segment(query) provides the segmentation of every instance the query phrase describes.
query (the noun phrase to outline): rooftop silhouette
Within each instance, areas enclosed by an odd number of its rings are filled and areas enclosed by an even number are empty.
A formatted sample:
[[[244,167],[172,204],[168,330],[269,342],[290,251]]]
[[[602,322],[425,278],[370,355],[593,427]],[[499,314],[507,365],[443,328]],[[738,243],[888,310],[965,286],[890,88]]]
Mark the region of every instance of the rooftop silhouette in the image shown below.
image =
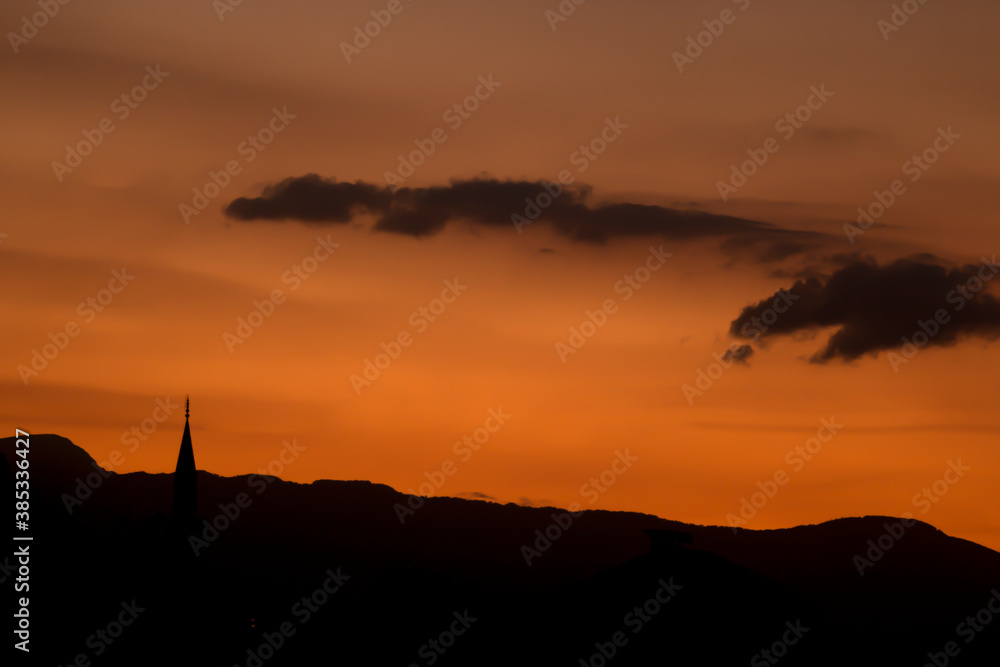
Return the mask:
[[[190,413],[190,400],[187,396],[185,410],[185,424],[176,466],[174,477],[173,508],[173,517],[176,524],[185,529],[192,529],[195,525],[197,502],[197,479],[196,470],[189,419]]]

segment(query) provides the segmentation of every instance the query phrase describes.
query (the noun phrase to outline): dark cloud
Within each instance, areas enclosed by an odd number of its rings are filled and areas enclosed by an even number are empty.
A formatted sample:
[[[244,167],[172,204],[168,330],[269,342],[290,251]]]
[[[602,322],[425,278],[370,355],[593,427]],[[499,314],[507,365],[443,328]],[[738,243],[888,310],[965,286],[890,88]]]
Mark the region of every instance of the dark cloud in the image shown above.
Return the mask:
[[[445,186],[389,189],[362,182],[341,183],[312,174],[285,180],[266,189],[261,197],[236,199],[224,209],[227,216],[241,220],[299,220],[311,223],[344,224],[363,212],[376,216],[375,230],[419,237],[437,234],[450,222],[459,220],[490,227],[515,227],[520,234],[530,230],[530,225],[545,225],[574,241],[602,244],[614,238],[655,237],[671,240],[718,238],[733,255],[748,254],[763,262],[776,262],[806,252],[820,245],[829,238],[817,233],[784,229],[759,221],[692,210],[684,210],[628,202],[595,205],[588,202],[592,190],[586,185],[561,186],[554,183],[489,179],[455,180]]]
[[[312,173],[301,177],[287,179],[265,188],[261,197],[235,199],[225,209],[226,216],[240,220],[278,220],[293,219],[308,222],[328,222],[347,223],[360,210],[372,213],[389,211],[392,195],[388,190],[360,181],[356,183],[338,183],[333,180],[326,180]]]
[[[734,346],[727,350],[723,355],[722,360],[725,362],[730,362],[741,363],[746,365],[748,360],[754,353],[754,349],[749,345],[734,345]]]
[[[919,346],[950,346],[967,337],[979,337],[991,341],[1000,336],[1000,299],[990,292],[991,282],[1000,271],[995,258],[982,258],[982,263],[950,268],[931,255],[920,255],[880,265],[870,258],[855,257],[826,277],[810,277],[796,282],[793,286],[744,309],[731,324],[730,334],[738,338],[756,340],[773,336],[803,334],[824,327],[837,327],[825,346],[812,357],[813,362],[824,363],[836,358],[851,360],[865,354],[902,348],[905,338]]]

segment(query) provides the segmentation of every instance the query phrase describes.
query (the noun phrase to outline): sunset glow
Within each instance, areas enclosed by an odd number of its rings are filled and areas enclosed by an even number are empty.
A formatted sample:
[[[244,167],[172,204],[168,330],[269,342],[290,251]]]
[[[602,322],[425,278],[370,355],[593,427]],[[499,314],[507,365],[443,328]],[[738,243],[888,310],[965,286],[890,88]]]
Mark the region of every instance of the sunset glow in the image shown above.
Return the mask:
[[[37,3],[4,3],[0,21],[16,38],[0,65],[4,82],[0,274],[4,284],[1,411],[7,430],[62,434],[115,472],[173,472],[189,394],[196,468],[225,476],[265,471],[290,481],[371,480],[407,493],[489,499],[503,503],[636,511],[691,523],[777,529],[849,516],[909,514],[946,532],[1000,550],[1000,431],[995,418],[1000,373],[996,195],[1000,177],[996,30],[1000,4],[969,0],[923,4],[902,22],[890,2],[571,3],[514,1],[490,4],[453,2],[265,3],[166,5],[141,2],[66,3],[28,38]],[[286,442],[305,449],[289,458]]]

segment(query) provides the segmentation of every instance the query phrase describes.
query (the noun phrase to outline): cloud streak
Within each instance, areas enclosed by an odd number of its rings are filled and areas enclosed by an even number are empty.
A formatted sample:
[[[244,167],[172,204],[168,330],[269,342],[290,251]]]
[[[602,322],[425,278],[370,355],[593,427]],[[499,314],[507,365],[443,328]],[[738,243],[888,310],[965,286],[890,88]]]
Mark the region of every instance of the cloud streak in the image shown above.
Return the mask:
[[[265,188],[260,198],[239,198],[231,202],[225,209],[226,216],[239,220],[277,220],[294,219],[312,223],[348,223],[359,211],[368,213],[386,212],[390,209],[392,197],[390,191],[360,181],[356,183],[338,183],[332,180],[325,180],[313,173],[299,178],[290,178]]]
[[[669,240],[719,239],[724,250],[734,254],[751,254],[761,262],[776,262],[824,245],[830,238],[814,232],[785,229],[759,221],[717,214],[627,202],[590,204],[591,188],[584,185],[562,186],[556,183],[486,179],[454,180],[448,185],[394,190],[359,181],[351,184],[310,174],[286,179],[265,189],[260,197],[234,199],[225,209],[226,216],[239,220],[296,220],[311,224],[344,224],[365,213],[376,217],[374,230],[419,238],[439,234],[452,222],[463,221],[470,224],[498,228],[513,227],[524,233],[526,225],[543,225],[576,242],[603,244],[614,238],[658,237]]]

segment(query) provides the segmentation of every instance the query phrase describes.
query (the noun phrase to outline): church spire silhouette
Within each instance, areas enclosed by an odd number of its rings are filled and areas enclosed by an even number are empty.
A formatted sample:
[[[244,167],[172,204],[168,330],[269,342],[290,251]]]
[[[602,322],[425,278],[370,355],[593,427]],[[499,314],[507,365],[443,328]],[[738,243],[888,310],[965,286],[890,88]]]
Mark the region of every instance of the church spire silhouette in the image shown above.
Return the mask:
[[[185,425],[174,477],[173,518],[176,523],[186,528],[193,525],[195,519],[197,491],[196,478],[196,470],[190,431],[189,416],[190,400],[187,396],[185,415]]]

